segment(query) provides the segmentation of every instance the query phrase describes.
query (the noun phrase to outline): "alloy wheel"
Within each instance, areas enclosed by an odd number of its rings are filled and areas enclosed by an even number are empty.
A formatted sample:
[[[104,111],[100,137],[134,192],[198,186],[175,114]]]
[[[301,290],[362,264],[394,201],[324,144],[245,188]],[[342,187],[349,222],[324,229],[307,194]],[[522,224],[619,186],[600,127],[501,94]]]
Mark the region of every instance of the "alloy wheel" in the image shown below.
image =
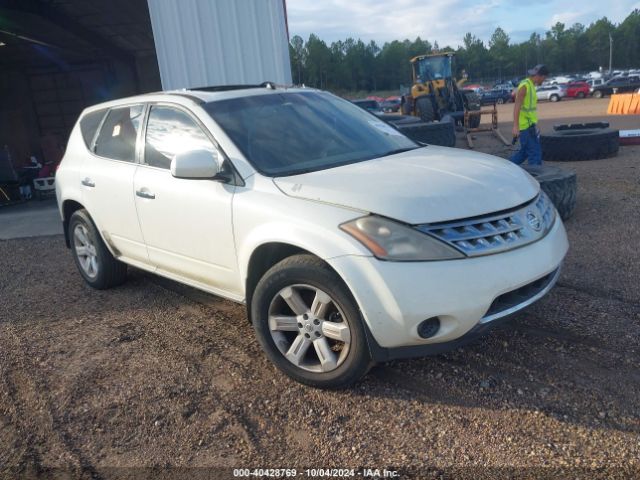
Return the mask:
[[[351,330],[347,319],[336,302],[324,291],[311,285],[297,284],[288,286],[279,291],[270,302],[268,320],[269,330],[276,346],[289,362],[306,371],[324,373],[337,369],[347,358],[351,342]]]
[[[82,269],[87,276],[93,279],[98,275],[99,265],[96,248],[90,237],[88,230],[83,224],[77,224],[74,229],[74,247],[77,258]]]

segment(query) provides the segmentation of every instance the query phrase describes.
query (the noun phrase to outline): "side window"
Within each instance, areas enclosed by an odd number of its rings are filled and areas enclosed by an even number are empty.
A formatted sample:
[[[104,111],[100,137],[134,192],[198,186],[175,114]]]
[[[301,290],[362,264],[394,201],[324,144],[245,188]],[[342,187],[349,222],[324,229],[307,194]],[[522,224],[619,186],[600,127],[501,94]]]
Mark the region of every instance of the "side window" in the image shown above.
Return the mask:
[[[215,151],[213,144],[194,120],[187,114],[177,109],[164,106],[151,106],[146,132],[144,162],[151,166],[169,169],[173,158],[176,154],[192,150],[204,150]]]
[[[107,115],[96,142],[95,149],[95,153],[100,156],[112,159],[133,162],[135,161],[135,153],[136,141],[142,118],[143,110],[143,105],[136,105],[127,107],[111,109]]]
[[[92,142],[95,134],[105,114],[106,110],[102,109],[97,111],[91,112],[83,116],[80,121],[80,127],[83,139],[87,147],[90,148]]]

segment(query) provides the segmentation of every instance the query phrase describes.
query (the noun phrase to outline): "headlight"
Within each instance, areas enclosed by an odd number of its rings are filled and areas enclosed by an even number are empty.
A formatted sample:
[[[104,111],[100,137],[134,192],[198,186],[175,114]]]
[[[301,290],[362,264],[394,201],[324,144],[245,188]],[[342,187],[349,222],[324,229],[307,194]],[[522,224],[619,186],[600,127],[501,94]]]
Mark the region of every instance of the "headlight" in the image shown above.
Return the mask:
[[[341,229],[348,233],[360,242],[379,259],[394,261],[419,261],[456,259],[465,258],[464,254],[436,239],[412,228],[385,218],[374,216],[366,216],[340,225]]]
[[[556,213],[555,207],[552,202],[548,196],[544,191],[540,190],[540,193],[536,201],[536,206],[543,218],[544,230],[547,231],[552,227],[555,221]]]

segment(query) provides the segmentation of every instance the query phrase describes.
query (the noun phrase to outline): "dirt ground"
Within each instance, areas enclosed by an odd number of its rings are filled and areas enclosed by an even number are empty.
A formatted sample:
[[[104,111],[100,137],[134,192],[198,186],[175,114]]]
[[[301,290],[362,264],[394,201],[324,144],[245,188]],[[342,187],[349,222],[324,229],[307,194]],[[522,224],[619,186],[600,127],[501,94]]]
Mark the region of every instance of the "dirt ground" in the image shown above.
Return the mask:
[[[109,291],[94,291],[83,283],[60,236],[0,241],[0,478],[32,477],[135,478],[232,478],[232,468],[295,468],[305,477],[304,467],[391,468],[406,478],[515,478],[631,478],[640,476],[640,216],[640,147],[622,147],[618,158],[561,165],[578,173],[579,197],[574,217],[565,223],[572,244],[559,284],[549,295],[513,321],[470,346],[442,355],[379,365],[359,385],[344,391],[319,391],[302,386],[281,375],[262,354],[241,306],[131,269],[127,284]],[[540,105],[543,129],[565,121],[605,119],[617,127],[640,128],[640,117],[605,117],[606,101],[584,100]],[[477,135],[478,150],[508,155],[490,136]],[[512,105],[500,106],[501,121],[508,120]]]

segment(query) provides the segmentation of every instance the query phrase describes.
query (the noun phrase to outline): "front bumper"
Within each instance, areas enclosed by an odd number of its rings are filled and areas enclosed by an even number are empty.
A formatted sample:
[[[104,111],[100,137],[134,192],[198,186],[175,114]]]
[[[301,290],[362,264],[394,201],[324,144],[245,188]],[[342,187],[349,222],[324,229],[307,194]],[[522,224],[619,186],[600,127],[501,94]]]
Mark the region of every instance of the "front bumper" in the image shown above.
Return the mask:
[[[511,315],[539,299],[551,289],[558,276],[558,270],[568,250],[568,242],[562,222],[558,218],[549,233],[537,242],[506,252],[480,257],[434,262],[384,262],[371,257],[346,256],[327,260],[348,284],[359,306],[367,326],[372,354],[376,360],[440,353],[472,340],[502,319]],[[440,329],[436,335],[428,339],[422,339],[416,330],[421,321],[432,317],[440,318]],[[539,280],[543,287],[526,291],[526,287]],[[512,293],[521,288],[521,301]]]

